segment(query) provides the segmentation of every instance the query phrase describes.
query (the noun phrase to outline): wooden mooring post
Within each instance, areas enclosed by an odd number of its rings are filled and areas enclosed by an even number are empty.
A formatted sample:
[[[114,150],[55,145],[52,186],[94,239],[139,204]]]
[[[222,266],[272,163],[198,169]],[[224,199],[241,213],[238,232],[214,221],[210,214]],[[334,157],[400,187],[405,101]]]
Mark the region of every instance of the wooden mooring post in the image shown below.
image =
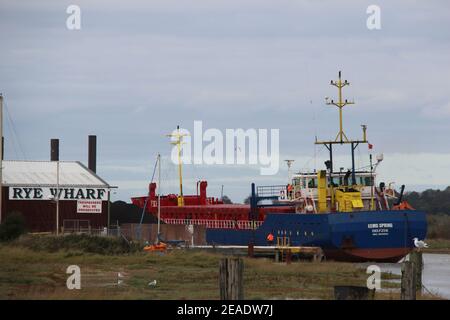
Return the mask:
[[[220,300],[244,300],[243,281],[243,273],[244,267],[243,260],[239,258],[225,258],[220,260],[219,269],[219,278]]]
[[[412,251],[409,255],[409,261],[410,261],[414,264],[416,283],[416,291],[422,292],[422,279],[423,263],[423,259],[422,252],[416,251]]]
[[[249,244],[248,245],[248,257],[253,258],[254,256],[254,245],[255,244],[251,243]]]
[[[416,300],[416,276],[415,267],[416,267],[414,263],[410,261],[405,261],[402,265],[401,291],[401,300]]]

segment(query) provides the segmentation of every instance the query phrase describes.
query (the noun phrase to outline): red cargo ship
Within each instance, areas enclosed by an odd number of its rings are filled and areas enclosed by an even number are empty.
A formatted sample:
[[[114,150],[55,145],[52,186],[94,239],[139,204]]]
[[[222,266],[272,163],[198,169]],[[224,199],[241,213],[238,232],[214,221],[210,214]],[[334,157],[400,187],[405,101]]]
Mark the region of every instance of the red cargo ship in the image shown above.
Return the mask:
[[[250,216],[250,204],[225,204],[217,198],[207,196],[207,181],[199,181],[197,184],[197,195],[183,195],[184,203],[183,207],[178,205],[178,200],[179,196],[175,194],[160,195],[160,213],[161,221],[172,224],[189,224],[204,225],[209,228],[225,228],[250,229],[253,222]],[[149,183],[149,196],[136,197],[132,198],[132,203],[141,208],[145,208],[147,212],[157,217],[158,213],[158,197],[156,193],[156,183]],[[292,206],[282,206],[278,207],[259,207],[255,221],[256,226],[259,226],[265,218],[267,213],[287,213],[296,209]]]

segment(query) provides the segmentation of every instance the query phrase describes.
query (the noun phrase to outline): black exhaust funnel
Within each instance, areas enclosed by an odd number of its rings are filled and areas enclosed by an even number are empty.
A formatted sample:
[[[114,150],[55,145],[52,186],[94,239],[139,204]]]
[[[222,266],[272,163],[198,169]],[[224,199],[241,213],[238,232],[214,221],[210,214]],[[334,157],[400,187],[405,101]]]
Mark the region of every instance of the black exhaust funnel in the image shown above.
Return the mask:
[[[92,172],[96,173],[96,153],[97,137],[94,135],[89,135],[88,138],[88,167]]]
[[[50,157],[51,161],[59,161],[59,139],[51,139],[51,146]]]

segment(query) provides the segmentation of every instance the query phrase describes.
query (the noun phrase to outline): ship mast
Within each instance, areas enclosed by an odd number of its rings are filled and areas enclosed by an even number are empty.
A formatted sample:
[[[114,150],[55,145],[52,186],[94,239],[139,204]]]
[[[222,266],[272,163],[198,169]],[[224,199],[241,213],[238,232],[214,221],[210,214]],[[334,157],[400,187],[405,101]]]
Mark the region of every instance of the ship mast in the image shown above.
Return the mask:
[[[368,143],[366,133],[367,126],[362,124],[363,138],[360,140],[349,140],[345,134],[343,130],[343,120],[342,111],[344,106],[354,104],[353,101],[344,100],[342,93],[342,88],[351,84],[346,80],[343,81],[341,78],[341,71],[339,71],[338,76],[338,80],[336,81],[331,80],[330,84],[338,88],[338,101],[336,102],[332,99],[330,103],[326,97],[326,105],[333,105],[339,108],[339,131],[335,139],[331,141],[318,141],[316,136],[315,144],[321,144],[326,146],[329,151],[330,158],[327,166],[330,171],[330,176],[333,171],[333,144],[339,144],[341,145],[346,144],[351,144],[352,171],[352,183],[356,185],[354,151],[360,143]]]
[[[183,137],[188,136],[188,134],[184,134],[180,133],[180,129],[178,125],[177,127],[177,131],[175,133],[169,134],[167,136],[175,139],[170,143],[177,146],[178,162],[179,184],[180,189],[180,193],[178,197],[178,206],[184,206],[183,188],[182,179],[182,168],[181,149],[181,145],[185,143],[182,141]]]

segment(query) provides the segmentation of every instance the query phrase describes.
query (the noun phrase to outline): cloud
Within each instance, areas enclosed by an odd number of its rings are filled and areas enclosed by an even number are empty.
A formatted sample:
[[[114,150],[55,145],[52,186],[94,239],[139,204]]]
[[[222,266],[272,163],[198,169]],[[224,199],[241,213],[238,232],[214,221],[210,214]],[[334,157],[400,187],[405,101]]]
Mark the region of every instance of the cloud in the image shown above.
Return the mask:
[[[125,183],[116,196],[130,197],[125,188],[146,189],[144,181],[151,175],[153,159],[158,152],[169,155],[170,146],[165,135],[178,125],[191,129],[194,120],[202,120],[207,128],[280,128],[280,151],[306,163],[314,154],[313,137],[330,138],[337,134],[337,109],[324,106],[324,96],[336,97],[337,93],[329,84],[340,69],[352,85],[344,90],[344,96],[357,102],[344,111],[344,127],[349,137],[360,137],[360,123],[368,124],[369,140],[387,154],[429,154],[424,158],[418,155],[425,173],[416,176],[410,171],[402,173],[400,179],[419,185],[422,179],[443,184],[446,178],[436,178],[429,165],[440,153],[450,149],[448,121],[450,110],[448,98],[448,76],[450,72],[450,22],[447,18],[449,11],[447,2],[379,1],[383,29],[370,32],[366,27],[368,1],[313,1],[231,0],[77,1],[82,10],[82,31],[68,31],[65,26],[66,8],[72,1],[23,2],[10,0],[0,3],[0,36],[3,40],[0,52],[0,86],[14,123],[6,125],[6,158],[20,158],[24,152],[29,159],[48,159],[48,138],[61,138],[61,157],[70,160],[86,159],[86,135],[98,134],[99,173],[107,180]],[[247,193],[246,181],[257,173],[255,168],[240,167],[231,169],[213,168],[203,175],[212,181],[229,178],[227,186],[238,199]],[[392,163],[392,175],[407,169],[401,160]],[[321,163],[316,159],[306,164],[310,168]],[[19,135],[11,134],[13,126]]]

